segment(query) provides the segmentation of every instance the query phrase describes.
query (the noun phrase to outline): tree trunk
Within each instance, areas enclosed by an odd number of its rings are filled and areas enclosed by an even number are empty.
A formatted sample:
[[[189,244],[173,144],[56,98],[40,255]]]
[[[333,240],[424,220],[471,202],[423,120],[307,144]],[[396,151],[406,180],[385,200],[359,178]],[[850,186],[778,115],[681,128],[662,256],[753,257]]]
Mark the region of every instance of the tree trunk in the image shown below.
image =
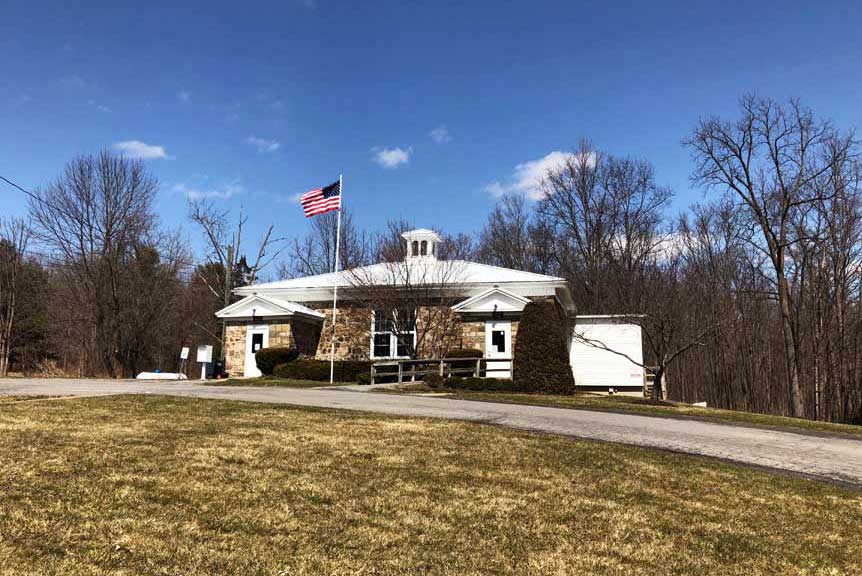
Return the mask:
[[[795,335],[792,322],[792,313],[790,307],[789,286],[782,269],[778,275],[778,289],[779,305],[781,313],[783,339],[787,371],[788,391],[788,404],[791,415],[800,418],[804,417],[804,404],[801,391],[799,368],[799,358]]]
[[[652,390],[651,399],[655,401],[663,399],[663,378],[665,370],[665,366],[660,366],[656,369]]]

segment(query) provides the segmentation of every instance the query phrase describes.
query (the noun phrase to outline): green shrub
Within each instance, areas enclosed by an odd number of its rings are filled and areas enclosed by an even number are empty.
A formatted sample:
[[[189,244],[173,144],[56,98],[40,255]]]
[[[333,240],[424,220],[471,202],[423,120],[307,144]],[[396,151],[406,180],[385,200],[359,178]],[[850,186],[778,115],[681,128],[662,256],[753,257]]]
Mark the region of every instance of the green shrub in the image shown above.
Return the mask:
[[[476,391],[481,391],[485,389],[485,379],[480,377],[469,377],[464,379],[464,387],[469,390]]]
[[[424,376],[424,383],[432,388],[438,388],[443,387],[444,383],[444,379],[437,373],[432,373]]]
[[[441,386],[452,389],[465,389],[473,391],[514,391],[512,380],[508,379],[493,378],[471,377],[464,378],[456,376],[452,376],[442,381]],[[437,387],[429,384],[432,388]],[[425,382],[428,383],[427,377]]]
[[[446,353],[445,358],[481,358],[485,355],[481,350],[469,348],[462,348],[460,349],[455,349],[451,350]]]
[[[451,376],[445,380],[445,386],[449,388],[456,389],[465,389],[465,379],[461,377],[457,376]]]
[[[255,360],[258,368],[264,376],[272,376],[277,365],[289,363],[297,358],[299,354],[297,349],[292,347],[273,347],[271,348],[261,348],[255,355]]]
[[[463,348],[461,349],[454,349],[447,352],[445,356],[448,359],[453,359],[453,361],[447,363],[451,369],[457,370],[460,375],[465,376],[474,374],[476,366],[476,359],[483,358],[484,354],[481,350],[469,348]],[[485,373],[481,365],[479,375],[484,377]]]
[[[357,375],[356,380],[358,384],[362,385],[366,385],[370,384],[370,373],[367,373],[363,372],[358,374]]]
[[[330,377],[330,362],[326,360],[298,359],[291,362],[279,365],[275,368],[274,375],[279,378],[308,380],[328,382]],[[334,367],[334,381],[341,382],[356,382],[360,374],[370,374],[371,363],[367,361],[336,361]]]
[[[574,394],[574,382],[566,342],[567,331],[562,317],[556,305],[551,301],[529,302],[524,308],[518,329],[514,352],[513,387],[519,391],[553,394]]]

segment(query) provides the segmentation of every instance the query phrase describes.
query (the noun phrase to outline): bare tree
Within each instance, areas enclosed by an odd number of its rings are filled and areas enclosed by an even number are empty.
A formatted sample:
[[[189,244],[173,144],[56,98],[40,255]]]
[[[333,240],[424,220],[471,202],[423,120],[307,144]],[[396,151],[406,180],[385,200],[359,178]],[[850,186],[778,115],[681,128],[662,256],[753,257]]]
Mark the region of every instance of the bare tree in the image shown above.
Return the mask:
[[[0,222],[0,377],[5,377],[8,373],[13,342],[14,330],[16,326],[16,308],[20,287],[20,279],[25,253],[30,235],[30,228],[24,220],[14,219],[7,222]]]
[[[827,122],[816,120],[813,113],[794,99],[786,107],[771,100],[747,96],[741,99],[741,116],[735,123],[712,118],[701,121],[692,135],[685,142],[692,150],[696,163],[693,180],[709,189],[731,192],[745,208],[752,223],[761,232],[753,246],[766,255],[770,264],[769,279],[774,284],[780,313],[787,378],[788,412],[802,418],[806,413],[801,381],[801,346],[798,302],[791,289],[790,252],[794,245],[807,241],[807,231],[793,224],[805,219],[805,214],[813,204],[822,201],[832,188],[831,181],[834,168],[854,150],[855,142],[851,135],[842,136]]]
[[[95,156],[83,156],[69,163],[61,177],[39,192],[29,205],[35,237],[47,246],[63,263],[63,270],[78,306],[78,321],[89,323],[93,326],[92,357],[97,358],[101,368],[111,375],[128,374],[129,367],[124,364],[130,343],[127,337],[127,313],[133,305],[130,301],[137,289],[128,272],[138,253],[147,247],[157,247],[156,222],[153,210],[153,202],[158,186],[156,180],[148,174],[142,162],[103,152]]]
[[[460,256],[461,250],[451,246],[463,246],[463,240],[451,242],[450,248],[444,248],[434,257],[410,257],[405,242],[399,234],[410,227],[405,222],[393,221],[388,224],[389,233],[380,238],[377,250],[383,261],[375,265],[347,270],[350,286],[348,292],[352,299],[363,304],[374,314],[375,332],[388,333],[396,339],[398,356],[416,357],[421,356],[440,357],[455,344],[457,337],[458,316],[450,308],[462,299],[460,287],[464,283],[464,262],[451,256]]]
[[[225,307],[231,304],[233,295],[232,290],[239,285],[255,283],[260,272],[278,257],[284,246],[284,238],[273,238],[274,225],[270,224],[256,245],[253,258],[249,261],[243,252],[243,236],[248,217],[240,210],[235,224],[230,222],[228,210],[220,210],[210,201],[201,200],[189,202],[190,219],[197,224],[203,233],[209,248],[206,261],[214,266],[197,267],[198,277],[207,287],[212,295]],[[220,360],[225,358],[224,342],[226,328],[223,322],[220,341]]]
[[[519,194],[506,194],[499,199],[480,234],[476,255],[481,262],[503,267],[545,274],[554,273],[555,253],[553,240],[554,232],[548,222],[531,213],[524,196]]]
[[[290,278],[316,275],[334,271],[337,226],[337,212],[330,212],[311,219],[311,229],[304,237],[295,239],[288,252],[288,261],[280,264],[278,273],[281,278]],[[351,212],[344,209],[342,213],[340,247],[340,268],[347,269],[369,264],[371,259],[372,239],[366,232],[357,229]]]
[[[663,221],[663,212],[671,197],[671,190],[656,184],[653,167],[648,161],[613,157],[595,149],[584,140],[578,149],[560,166],[551,169],[542,183],[544,195],[537,208],[557,241],[557,255],[561,272],[570,282],[579,312],[614,311],[624,312],[639,289],[634,282],[639,268],[643,267],[660,247],[665,237],[660,228]]]

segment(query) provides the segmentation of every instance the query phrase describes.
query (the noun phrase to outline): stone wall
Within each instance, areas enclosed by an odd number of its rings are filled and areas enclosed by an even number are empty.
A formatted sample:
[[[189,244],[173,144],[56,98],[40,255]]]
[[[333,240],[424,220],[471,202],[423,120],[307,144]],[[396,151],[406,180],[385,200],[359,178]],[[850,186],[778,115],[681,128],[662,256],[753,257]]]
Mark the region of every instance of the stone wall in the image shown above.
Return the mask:
[[[225,370],[232,376],[243,376],[245,371],[245,357],[247,342],[247,326],[252,325],[258,326],[269,325],[268,347],[289,347],[294,345],[294,340],[292,332],[291,320],[285,319],[276,319],[270,320],[256,319],[254,323],[247,321],[237,321],[229,322],[226,327],[225,358],[226,363]]]
[[[346,303],[339,305],[336,318],[335,347],[335,360],[368,360],[370,353],[371,310],[364,306]],[[331,302],[307,303],[307,306],[326,315],[321,327],[316,350],[315,358],[329,360],[332,341],[332,313]]]
[[[475,320],[471,319],[461,321],[461,348],[481,350],[484,354],[485,346],[485,320]]]
[[[435,358],[443,356],[450,350],[461,347],[461,319],[458,313],[454,312],[448,307],[426,307],[420,309],[417,318],[418,331],[417,338],[417,356],[421,358]]]
[[[294,318],[291,326],[292,330],[293,344],[298,350],[301,355],[307,357],[314,357],[316,353],[321,334],[321,323],[317,321]]]
[[[425,336],[419,347],[418,353],[420,357],[437,357],[452,349],[471,348],[485,352],[485,322],[491,317],[462,317],[447,310],[442,314],[424,308],[419,311],[417,321],[421,323],[432,321],[437,324]],[[269,346],[296,346],[301,354],[323,360],[329,360],[332,331],[332,315],[331,302],[306,303],[307,306],[325,315],[323,323],[300,318],[269,320],[256,320],[255,325],[266,324],[270,325]],[[367,306],[346,302],[338,306],[335,342],[335,360],[368,360],[370,355],[371,310]],[[232,375],[243,375],[245,367],[246,332],[249,321],[228,323],[225,349],[226,355],[226,370]],[[513,351],[517,338],[518,324],[517,315],[511,318]]]
[[[244,373],[245,350],[246,344],[246,323],[228,323],[226,327],[225,352],[225,370],[232,376],[242,376]]]

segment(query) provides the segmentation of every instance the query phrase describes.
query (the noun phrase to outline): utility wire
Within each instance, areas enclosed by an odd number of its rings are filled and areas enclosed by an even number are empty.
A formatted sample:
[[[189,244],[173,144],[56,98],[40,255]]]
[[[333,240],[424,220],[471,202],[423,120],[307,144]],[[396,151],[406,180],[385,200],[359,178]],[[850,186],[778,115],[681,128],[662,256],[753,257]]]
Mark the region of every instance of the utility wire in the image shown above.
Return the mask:
[[[11,186],[22,192],[26,195],[32,199],[61,212],[64,211],[42,198],[38,195],[22,187],[4,176],[0,175],[0,180],[2,180]]]

